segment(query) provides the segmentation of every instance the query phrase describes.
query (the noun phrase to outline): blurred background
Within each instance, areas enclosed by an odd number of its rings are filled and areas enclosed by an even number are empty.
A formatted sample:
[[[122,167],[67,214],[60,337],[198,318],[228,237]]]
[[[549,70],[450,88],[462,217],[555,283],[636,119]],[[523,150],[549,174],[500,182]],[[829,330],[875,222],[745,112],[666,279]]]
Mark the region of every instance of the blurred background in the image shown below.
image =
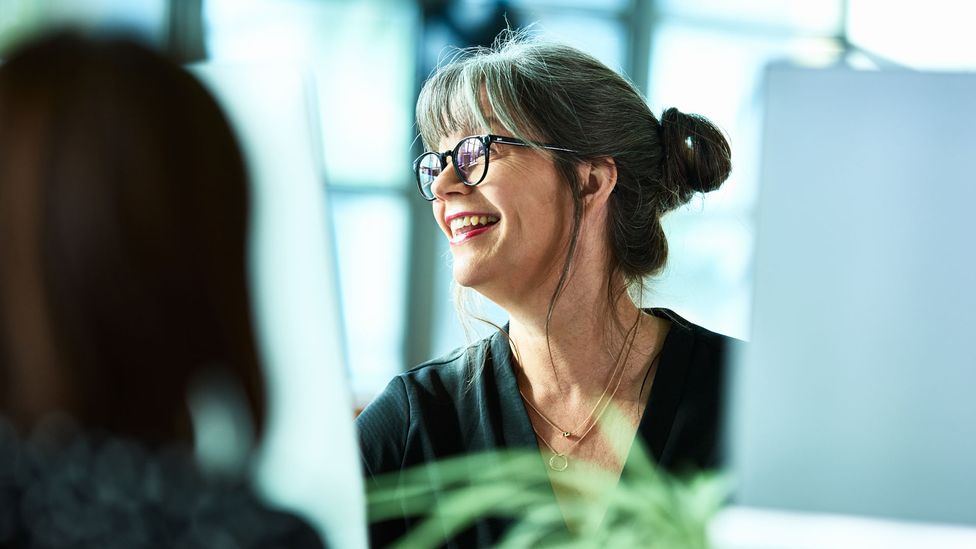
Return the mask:
[[[453,308],[448,246],[431,218],[429,204],[418,196],[410,165],[420,150],[414,122],[414,101],[425,76],[456,47],[489,44],[501,28],[530,26],[538,33],[589,52],[634,81],[657,115],[670,106],[707,116],[729,134],[733,156],[733,175],[722,189],[666,218],[671,254],[667,271],[650,283],[645,305],[669,307],[712,330],[749,340],[750,266],[753,243],[762,121],[761,82],[765,67],[781,60],[804,66],[846,65],[863,70],[903,67],[936,71],[976,71],[976,42],[971,34],[976,8],[969,0],[888,1],[880,0],[47,0],[0,0],[0,48],[42,29],[69,23],[98,30],[125,26],[182,62],[197,67],[204,79],[220,79],[232,118],[252,108],[305,119],[286,123],[273,116],[251,128],[252,135],[267,132],[263,139],[242,139],[252,158],[282,158],[311,144],[305,172],[260,172],[273,185],[258,192],[258,200],[277,201],[277,219],[288,219],[288,206],[310,196],[322,219],[288,227],[289,239],[308,235],[308,243],[282,263],[276,254],[258,254],[254,272],[296,280],[322,295],[311,298],[324,306],[281,310],[259,306],[259,323],[271,329],[296,331],[325,343],[305,349],[306,370],[270,369],[272,386],[291,398],[304,388],[307,399],[334,382],[329,367],[340,367],[348,375],[352,398],[342,404],[362,408],[399,372],[467,342]],[[281,202],[292,178],[312,178],[316,190]],[[236,86],[215,74],[214,65],[251,75]],[[304,415],[305,432],[314,431],[323,416]],[[484,303],[487,318],[504,320],[500,311]],[[299,93],[281,94],[284,84],[300,86]],[[277,131],[306,124],[301,132]],[[274,97],[297,105],[274,105]]]

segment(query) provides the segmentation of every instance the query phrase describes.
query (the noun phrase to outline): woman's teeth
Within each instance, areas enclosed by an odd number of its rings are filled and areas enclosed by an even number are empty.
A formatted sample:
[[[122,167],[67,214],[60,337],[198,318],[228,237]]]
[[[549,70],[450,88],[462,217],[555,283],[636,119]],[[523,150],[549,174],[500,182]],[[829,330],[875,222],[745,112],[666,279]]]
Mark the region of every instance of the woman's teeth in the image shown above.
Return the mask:
[[[492,224],[498,221],[497,217],[489,215],[482,215],[480,216],[465,216],[452,219],[450,223],[450,230],[455,234],[461,229],[465,227],[482,226]]]

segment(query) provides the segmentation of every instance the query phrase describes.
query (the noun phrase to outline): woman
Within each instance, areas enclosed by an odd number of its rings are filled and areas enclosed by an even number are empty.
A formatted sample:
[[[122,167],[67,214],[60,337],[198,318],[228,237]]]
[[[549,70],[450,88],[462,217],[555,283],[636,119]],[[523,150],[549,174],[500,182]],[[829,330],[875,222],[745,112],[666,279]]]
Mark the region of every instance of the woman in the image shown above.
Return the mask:
[[[249,453],[264,424],[265,396],[252,327],[246,276],[248,186],[243,158],[227,121],[215,101],[189,73],[137,43],[60,34],[17,48],[0,69],[0,428],[0,547],[268,547],[321,547],[314,531],[293,516],[265,509],[242,480]],[[197,456],[213,458],[198,466],[190,449],[197,445]]]
[[[460,286],[473,289],[502,307],[510,316],[506,330],[397,376],[358,419],[366,471],[370,477],[453,455],[501,448],[538,448],[560,503],[574,496],[559,487],[558,479],[590,464],[620,474],[631,441],[639,437],[662,467],[670,470],[716,466],[722,366],[729,339],[694,325],[669,310],[637,308],[628,291],[640,296],[643,281],[663,269],[668,251],[660,217],[697,194],[717,189],[730,172],[730,149],[723,135],[706,119],[668,108],[658,121],[632,85],[595,59],[575,49],[514,36],[489,49],[476,49],[438,70],[424,85],[417,106],[417,119],[427,151],[414,164],[420,193],[431,202],[434,218],[451,245],[454,278]],[[459,543],[491,545],[505,529],[499,522],[482,522]],[[400,534],[405,525],[385,523],[373,526],[373,542],[380,545]],[[622,418],[612,434],[601,420],[609,408]]]

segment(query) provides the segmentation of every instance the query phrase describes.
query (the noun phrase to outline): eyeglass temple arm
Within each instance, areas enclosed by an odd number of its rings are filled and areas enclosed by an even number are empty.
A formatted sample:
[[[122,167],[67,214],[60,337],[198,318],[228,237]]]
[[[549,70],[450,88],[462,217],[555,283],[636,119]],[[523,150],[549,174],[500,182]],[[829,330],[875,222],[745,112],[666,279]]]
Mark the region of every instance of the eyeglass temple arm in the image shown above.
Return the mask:
[[[521,146],[531,147],[532,145],[519,139],[506,137],[505,136],[489,135],[489,141],[503,144]],[[565,152],[576,153],[576,150],[566,148],[554,145],[542,144],[540,147],[550,150],[553,150]]]

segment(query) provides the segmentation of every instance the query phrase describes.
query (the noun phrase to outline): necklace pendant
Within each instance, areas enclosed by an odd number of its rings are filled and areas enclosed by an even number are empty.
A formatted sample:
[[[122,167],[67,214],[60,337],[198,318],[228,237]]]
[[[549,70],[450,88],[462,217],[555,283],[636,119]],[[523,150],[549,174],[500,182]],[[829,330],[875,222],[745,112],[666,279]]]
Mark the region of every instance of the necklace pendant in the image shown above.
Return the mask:
[[[562,434],[563,437],[567,438],[573,435],[572,434],[572,433],[568,431],[563,431]]]
[[[549,461],[549,465],[552,470],[559,472],[565,471],[568,467],[568,459],[565,455],[557,453],[550,457]]]

